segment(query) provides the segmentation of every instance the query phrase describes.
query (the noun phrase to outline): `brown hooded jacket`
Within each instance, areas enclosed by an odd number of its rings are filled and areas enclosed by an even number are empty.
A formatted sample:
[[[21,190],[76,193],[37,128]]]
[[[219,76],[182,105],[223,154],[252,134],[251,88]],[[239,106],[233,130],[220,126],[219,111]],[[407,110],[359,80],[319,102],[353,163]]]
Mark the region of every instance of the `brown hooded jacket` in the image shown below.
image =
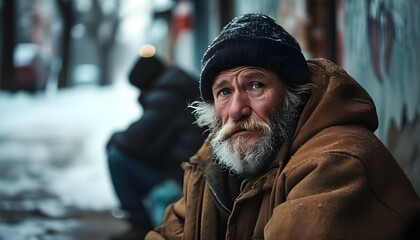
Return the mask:
[[[410,182],[388,150],[373,133],[377,126],[377,116],[373,101],[364,89],[343,70],[336,65],[324,59],[308,60],[312,81],[316,87],[304,108],[292,140],[290,144],[283,144],[270,168],[260,176],[241,182],[239,195],[229,203],[229,177],[217,177],[218,168],[213,163],[208,139],[196,155],[191,158],[189,163],[184,163],[184,196],[178,201],[167,208],[164,224],[149,233],[146,239],[201,239],[206,240],[231,239],[404,239],[407,227],[415,213],[420,212],[420,201]]]

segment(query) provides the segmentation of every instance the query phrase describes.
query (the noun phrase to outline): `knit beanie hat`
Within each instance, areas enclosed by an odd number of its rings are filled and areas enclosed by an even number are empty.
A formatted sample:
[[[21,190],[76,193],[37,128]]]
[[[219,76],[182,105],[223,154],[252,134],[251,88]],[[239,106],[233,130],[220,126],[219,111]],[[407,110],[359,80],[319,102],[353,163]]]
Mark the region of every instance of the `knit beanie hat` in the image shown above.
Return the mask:
[[[156,56],[146,57],[141,56],[136,62],[132,68],[129,74],[129,82],[133,85],[139,89],[149,89],[158,79],[161,75],[166,69],[165,65],[164,65],[163,61]]]
[[[275,72],[284,80],[294,85],[306,84],[310,81],[309,72],[306,61],[296,40],[270,17],[263,14],[250,13],[235,18],[224,27],[219,36],[215,38],[205,53],[201,61],[200,92],[203,101],[213,101],[212,88],[212,84],[216,75],[225,70],[240,66],[257,66]]]

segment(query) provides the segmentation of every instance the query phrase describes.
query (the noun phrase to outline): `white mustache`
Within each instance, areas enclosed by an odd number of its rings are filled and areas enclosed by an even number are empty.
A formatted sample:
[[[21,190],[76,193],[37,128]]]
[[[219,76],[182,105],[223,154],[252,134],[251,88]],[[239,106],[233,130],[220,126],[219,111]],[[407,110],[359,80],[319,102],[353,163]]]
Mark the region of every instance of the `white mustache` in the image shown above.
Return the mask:
[[[242,130],[255,131],[261,132],[264,136],[265,135],[271,134],[272,130],[270,126],[268,124],[261,120],[252,119],[248,119],[239,121],[236,122],[230,119],[229,119],[227,123],[223,126],[221,128],[218,132],[215,138],[216,141],[223,141],[229,138],[235,133]]]

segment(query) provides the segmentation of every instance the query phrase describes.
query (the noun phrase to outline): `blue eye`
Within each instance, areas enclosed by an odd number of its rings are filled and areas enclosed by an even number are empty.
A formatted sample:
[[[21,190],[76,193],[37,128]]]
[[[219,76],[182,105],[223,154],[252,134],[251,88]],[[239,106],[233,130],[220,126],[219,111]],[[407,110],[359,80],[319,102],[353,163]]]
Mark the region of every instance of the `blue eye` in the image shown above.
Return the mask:
[[[225,88],[226,89],[223,89],[219,91],[219,95],[224,96],[226,96],[230,94],[232,92],[230,90]]]
[[[263,88],[264,86],[265,85],[259,82],[255,82],[253,83],[252,84],[252,89],[258,90],[259,89]]]

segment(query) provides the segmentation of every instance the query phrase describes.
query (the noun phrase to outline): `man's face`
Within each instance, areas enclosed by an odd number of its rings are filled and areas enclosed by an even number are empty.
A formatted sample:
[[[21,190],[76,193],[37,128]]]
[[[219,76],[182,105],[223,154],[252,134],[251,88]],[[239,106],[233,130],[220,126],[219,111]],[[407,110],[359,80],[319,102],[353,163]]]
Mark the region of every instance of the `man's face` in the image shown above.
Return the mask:
[[[282,101],[284,93],[284,84],[274,73],[258,67],[244,66],[224,71],[217,75],[213,84],[212,89],[216,111],[220,118],[223,125],[234,123],[245,120],[259,121],[270,125],[270,113],[277,112],[281,109]],[[262,137],[263,133],[257,130],[240,128],[228,133],[222,138],[228,138],[235,139],[241,136],[246,136],[246,140],[242,144],[252,145]]]
[[[213,97],[216,111],[220,119],[221,126],[216,129],[214,138],[212,144],[220,162],[234,172],[241,174],[252,174],[253,168],[258,171],[273,159],[266,159],[269,152],[273,147],[274,132],[278,125],[276,121],[280,118],[280,114],[284,96],[284,85],[277,75],[270,71],[258,67],[242,66],[224,71],[217,75],[212,86]]]

